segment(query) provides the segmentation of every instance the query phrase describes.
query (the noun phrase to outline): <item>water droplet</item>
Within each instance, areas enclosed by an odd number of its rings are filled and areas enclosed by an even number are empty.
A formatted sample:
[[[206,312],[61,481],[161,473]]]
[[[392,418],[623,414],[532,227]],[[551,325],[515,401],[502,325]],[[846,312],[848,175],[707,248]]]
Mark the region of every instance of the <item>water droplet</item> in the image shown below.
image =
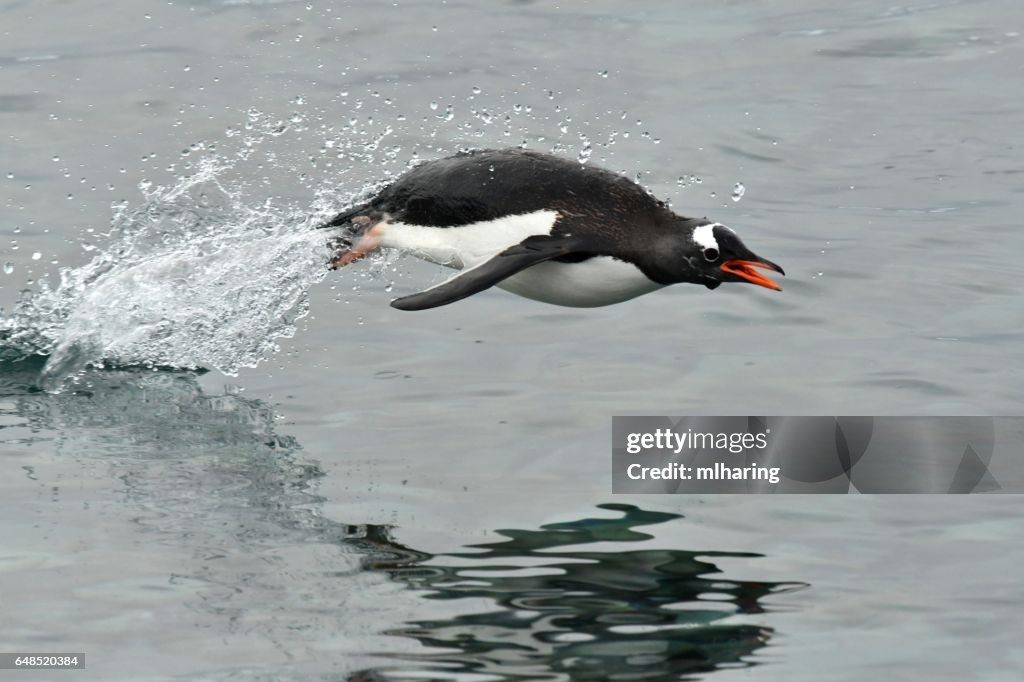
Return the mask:
[[[431,101],[429,105],[431,110],[437,110],[439,105],[436,101]]]
[[[744,195],[746,191],[745,187],[742,182],[737,182],[734,186],[731,197],[734,202],[740,201]]]
[[[436,26],[432,26],[432,31],[436,32],[438,31],[438,27],[435,25]]]
[[[3,269],[5,274],[11,274],[14,270],[14,264],[8,261],[4,264]]]
[[[482,92],[481,88],[475,86],[471,89],[474,95],[479,94]]]
[[[33,261],[34,260],[40,260],[42,256],[41,252],[38,252],[38,251],[33,253],[31,257]]]
[[[599,76],[603,78],[607,78],[608,76],[608,72],[607,70],[603,70],[599,72]]]
[[[189,72],[191,69],[190,65],[185,65],[182,71]]]
[[[715,198],[717,195],[715,191],[710,192],[710,198]]]
[[[54,162],[58,162],[61,160],[59,156],[55,155],[52,157],[52,161]]]
[[[586,164],[591,156],[592,154],[592,145],[590,139],[586,136],[581,136],[581,147],[578,153],[578,162],[581,164]]]
[[[388,282],[388,283],[385,287],[385,292],[390,292],[393,290],[394,286],[394,282]]]

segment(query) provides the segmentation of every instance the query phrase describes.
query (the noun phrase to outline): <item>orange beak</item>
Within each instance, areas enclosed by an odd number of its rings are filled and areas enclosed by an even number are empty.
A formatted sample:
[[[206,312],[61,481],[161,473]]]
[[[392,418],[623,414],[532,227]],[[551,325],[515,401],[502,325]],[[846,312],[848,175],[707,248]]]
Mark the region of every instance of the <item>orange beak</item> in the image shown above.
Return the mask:
[[[734,275],[754,284],[774,290],[781,291],[782,287],[769,278],[755,270],[756,267],[775,271],[783,275],[785,274],[782,268],[773,263],[744,260],[727,260],[720,267],[721,271]]]

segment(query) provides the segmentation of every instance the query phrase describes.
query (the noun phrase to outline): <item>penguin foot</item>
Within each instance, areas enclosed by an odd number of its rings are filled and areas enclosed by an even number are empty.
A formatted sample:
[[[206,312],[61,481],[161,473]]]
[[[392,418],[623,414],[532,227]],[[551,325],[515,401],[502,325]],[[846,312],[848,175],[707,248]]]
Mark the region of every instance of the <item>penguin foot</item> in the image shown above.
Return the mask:
[[[355,237],[350,241],[346,239],[339,240],[342,248],[332,260],[330,266],[330,270],[336,270],[360,259],[378,249],[380,245],[382,224],[378,223]],[[368,220],[364,216],[351,221],[356,224],[359,219]]]

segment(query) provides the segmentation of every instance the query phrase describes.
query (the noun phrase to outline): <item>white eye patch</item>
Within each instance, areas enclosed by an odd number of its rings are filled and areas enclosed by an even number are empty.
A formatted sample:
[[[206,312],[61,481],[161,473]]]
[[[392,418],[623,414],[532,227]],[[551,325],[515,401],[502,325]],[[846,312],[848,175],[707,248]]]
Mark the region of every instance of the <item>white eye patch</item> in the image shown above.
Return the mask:
[[[712,223],[710,224],[702,225],[694,229],[692,236],[692,241],[704,249],[712,248],[718,250],[718,244],[714,236],[713,231],[715,227],[726,227],[719,223]]]

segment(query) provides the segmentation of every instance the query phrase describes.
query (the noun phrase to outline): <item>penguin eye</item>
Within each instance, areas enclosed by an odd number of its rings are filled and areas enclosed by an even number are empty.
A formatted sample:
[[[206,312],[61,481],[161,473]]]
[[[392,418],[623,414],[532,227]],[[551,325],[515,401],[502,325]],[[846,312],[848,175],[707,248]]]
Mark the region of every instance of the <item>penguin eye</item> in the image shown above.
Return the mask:
[[[718,250],[711,247],[704,249],[703,254],[704,258],[709,262],[714,262],[718,260],[720,254]]]

